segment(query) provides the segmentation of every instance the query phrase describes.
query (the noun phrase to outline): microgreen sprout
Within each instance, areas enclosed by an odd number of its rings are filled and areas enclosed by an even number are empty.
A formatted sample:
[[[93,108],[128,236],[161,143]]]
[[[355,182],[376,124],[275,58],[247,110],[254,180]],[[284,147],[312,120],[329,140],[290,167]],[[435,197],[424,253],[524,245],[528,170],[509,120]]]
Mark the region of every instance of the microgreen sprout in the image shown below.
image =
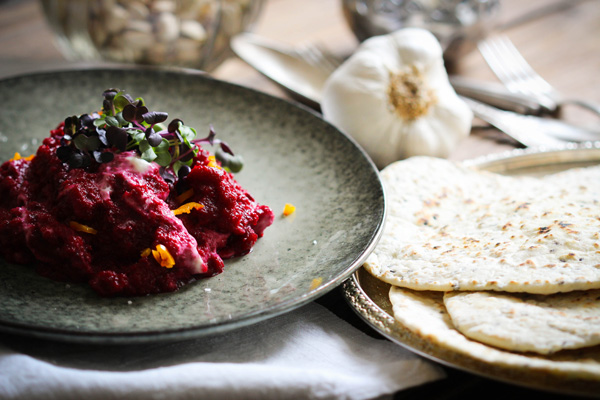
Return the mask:
[[[241,157],[235,155],[227,144],[216,137],[215,129],[211,126],[207,137],[196,139],[197,133],[195,129],[186,125],[179,119],[173,119],[165,128],[163,124],[168,118],[168,114],[163,112],[149,111],[142,98],[135,99],[118,89],[109,89],[103,92],[103,105],[101,113],[84,114],[80,116],[71,116],[65,119],[64,132],[61,145],[57,150],[57,157],[73,168],[85,168],[94,163],[106,163],[112,161],[116,152],[135,151],[144,161],[155,162],[161,166],[161,174],[165,180],[173,182],[186,176],[190,171],[194,156],[198,154],[198,145],[205,143],[218,147],[215,156],[225,168],[232,172],[238,172],[242,165]]]

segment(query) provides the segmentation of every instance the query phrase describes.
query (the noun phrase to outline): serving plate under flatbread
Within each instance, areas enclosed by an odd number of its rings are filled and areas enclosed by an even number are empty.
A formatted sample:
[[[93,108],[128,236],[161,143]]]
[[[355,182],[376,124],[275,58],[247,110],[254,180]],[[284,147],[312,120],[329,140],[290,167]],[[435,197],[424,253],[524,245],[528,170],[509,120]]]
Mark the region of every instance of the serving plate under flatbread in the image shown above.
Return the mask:
[[[394,319],[392,307],[389,297],[390,285],[373,277],[363,268],[359,268],[343,286],[344,293],[348,301],[362,319],[381,334],[393,341],[425,357],[440,363],[490,378],[518,385],[560,393],[595,396],[600,392],[600,345],[576,351],[563,351],[554,356],[545,358],[531,354],[514,353],[489,347],[458,338],[460,343],[451,347],[443,345],[438,341],[419,334]],[[564,148],[552,150],[529,149],[517,150],[467,161],[464,163],[480,169],[513,176],[522,175],[541,176],[573,168],[600,164],[600,143],[589,143],[580,145],[568,145]],[[450,329],[448,335],[455,335],[457,331]],[[436,299],[435,292],[431,299]]]

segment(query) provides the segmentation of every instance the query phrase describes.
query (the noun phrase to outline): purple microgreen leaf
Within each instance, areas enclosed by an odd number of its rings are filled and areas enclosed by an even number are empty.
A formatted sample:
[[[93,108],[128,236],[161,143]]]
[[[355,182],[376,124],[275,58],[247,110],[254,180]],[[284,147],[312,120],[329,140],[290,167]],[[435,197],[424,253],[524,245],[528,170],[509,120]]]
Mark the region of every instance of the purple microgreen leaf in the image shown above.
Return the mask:
[[[195,155],[193,151],[186,145],[180,145],[179,152],[180,150],[180,155],[178,159],[184,162],[191,160],[194,156]]]
[[[173,119],[169,124],[167,129],[169,133],[173,133],[178,131],[181,122],[182,125],[183,123],[183,121],[177,118],[175,119]]]
[[[214,138],[216,137],[216,133],[213,126],[211,125],[210,124],[209,134],[207,138],[208,142],[212,145],[213,145]]]
[[[109,126],[106,131],[106,136],[108,143],[123,152],[126,150],[127,144],[129,137],[126,130],[122,128],[120,128],[113,126]]]
[[[118,93],[119,91],[119,89],[111,88],[112,89],[108,89],[103,92],[103,96],[106,100],[110,100],[112,101]]]
[[[91,161],[88,155],[85,154],[79,151],[72,151],[69,156],[68,161],[69,166],[73,168],[84,168],[89,165]]]
[[[142,105],[143,106],[138,106],[136,109],[136,122],[140,123],[140,124],[144,122],[144,120],[143,115],[148,113],[149,112],[148,108]]]
[[[79,129],[81,125],[80,124],[79,118],[76,116],[70,116],[65,119],[64,124],[64,132],[68,135],[74,135]]]
[[[133,104],[129,104],[124,107],[122,112],[122,116],[126,121],[131,122],[135,121],[136,113],[136,108]]]
[[[104,101],[103,99],[103,104],[102,109],[104,113],[104,115],[108,116],[109,115],[113,115],[114,113],[113,104],[111,100],[105,99]]]
[[[168,118],[168,113],[162,112],[147,112],[142,115],[142,117],[143,121],[151,125],[152,125],[163,122]]]
[[[95,161],[100,164],[109,162],[113,160],[114,158],[114,153],[110,152],[92,151],[92,155]]]
[[[105,147],[109,147],[109,145],[108,141],[106,137],[106,131],[105,129],[97,128],[96,131],[98,135],[98,137],[100,141]]]
[[[164,167],[159,168],[159,172],[161,176],[167,183],[171,183],[171,184],[175,183],[176,179],[176,177],[171,171]]]
[[[149,144],[153,147],[155,147],[162,143],[162,139],[163,139],[161,135],[155,132],[151,129],[146,130],[146,138]]]
[[[95,119],[91,115],[87,114],[82,114],[79,119],[81,126],[85,128],[87,130],[92,130],[95,128],[93,123]]]
[[[220,147],[224,152],[229,154],[233,156],[234,156],[234,154],[232,150],[226,142],[220,141]]]
[[[57,149],[56,155],[62,162],[66,162],[69,160],[72,150],[70,147],[63,145]]]
[[[133,104],[128,104],[123,108],[122,115],[123,119],[129,122],[136,122],[140,124],[144,121],[143,115],[149,112],[146,106],[137,106]]]
[[[100,163],[106,163],[111,162],[114,158],[114,153],[113,153],[109,151],[105,151],[100,154]]]
[[[181,165],[181,166],[177,172],[179,179],[183,179],[184,178],[191,172],[191,168],[189,166],[185,165]]]

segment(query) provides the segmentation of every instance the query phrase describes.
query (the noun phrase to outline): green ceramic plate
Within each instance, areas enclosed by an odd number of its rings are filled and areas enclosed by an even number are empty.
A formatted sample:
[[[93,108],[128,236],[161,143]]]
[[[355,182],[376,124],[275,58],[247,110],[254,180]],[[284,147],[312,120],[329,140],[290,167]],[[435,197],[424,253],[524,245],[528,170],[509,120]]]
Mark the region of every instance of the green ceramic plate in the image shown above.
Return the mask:
[[[102,91],[115,86],[143,99],[155,110],[165,111],[201,132],[208,132],[209,124],[245,159],[245,168],[236,178],[259,202],[269,205],[277,216],[250,255],[227,261],[223,274],[193,283],[174,293],[135,298],[100,298],[85,285],[59,283],[37,276],[31,266],[12,265],[0,258],[0,331],[60,340],[100,343],[127,343],[190,338],[244,326],[291,310],[313,300],[343,282],[364,260],[380,236],[385,210],[384,194],[375,166],[353,141],[312,112],[288,102],[245,88],[212,79],[202,74],[184,70],[109,69],[59,71],[15,77],[0,81],[0,161],[8,160],[14,153],[31,154],[54,127],[68,115],[90,112],[100,107]],[[286,202],[296,206],[296,214],[285,218],[280,215]]]

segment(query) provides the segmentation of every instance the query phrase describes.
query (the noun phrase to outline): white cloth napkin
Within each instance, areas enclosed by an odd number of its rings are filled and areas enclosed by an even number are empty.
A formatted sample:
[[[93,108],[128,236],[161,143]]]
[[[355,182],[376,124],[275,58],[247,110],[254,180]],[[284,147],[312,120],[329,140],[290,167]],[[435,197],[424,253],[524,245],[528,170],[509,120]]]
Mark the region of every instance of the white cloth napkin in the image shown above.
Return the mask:
[[[443,369],[386,340],[373,338],[339,318],[318,303],[311,303],[290,313],[228,333],[181,342],[130,346],[100,346],[64,344],[10,337],[0,338],[4,343],[0,345],[0,399],[163,399],[167,400],[192,399],[371,399],[444,377]]]

